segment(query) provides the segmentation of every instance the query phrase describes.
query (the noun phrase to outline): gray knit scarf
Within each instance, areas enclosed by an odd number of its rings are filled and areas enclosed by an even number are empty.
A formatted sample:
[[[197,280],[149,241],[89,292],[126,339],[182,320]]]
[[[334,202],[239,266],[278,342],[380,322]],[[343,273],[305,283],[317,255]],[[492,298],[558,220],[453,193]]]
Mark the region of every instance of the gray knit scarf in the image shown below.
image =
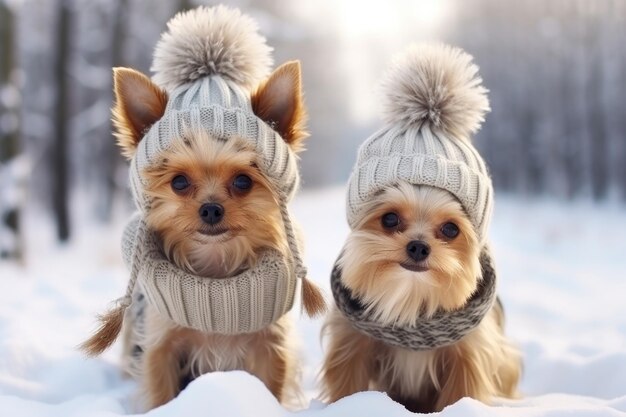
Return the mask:
[[[493,305],[496,299],[496,274],[492,258],[487,249],[483,249],[480,258],[482,277],[475,292],[463,307],[457,310],[447,312],[443,311],[436,312],[432,317],[420,319],[415,326],[384,325],[374,319],[372,312],[368,312],[360,300],[354,297],[349,289],[341,283],[341,270],[336,262],[331,277],[331,288],[337,307],[350,321],[355,328],[371,337],[379,340],[387,344],[416,351],[429,350],[453,344],[461,339],[471,331],[476,328]]]

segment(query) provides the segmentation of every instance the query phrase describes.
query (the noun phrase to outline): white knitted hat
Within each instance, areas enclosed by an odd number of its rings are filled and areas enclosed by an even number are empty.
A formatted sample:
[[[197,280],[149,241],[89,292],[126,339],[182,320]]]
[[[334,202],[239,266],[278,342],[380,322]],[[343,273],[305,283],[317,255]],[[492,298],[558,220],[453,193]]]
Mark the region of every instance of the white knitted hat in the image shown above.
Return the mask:
[[[427,185],[447,190],[458,199],[466,211],[481,241],[485,241],[493,205],[493,193],[492,184],[485,163],[470,141],[470,136],[478,130],[486,112],[490,110],[485,88],[481,85],[482,79],[477,75],[478,67],[472,63],[472,57],[460,49],[441,44],[427,44],[411,47],[403,54],[397,57],[382,82],[385,126],[364,142],[359,150],[356,165],[349,180],[347,198],[347,216],[350,227],[354,228],[362,217],[364,205],[378,192],[403,181],[415,185]]]
[[[169,98],[163,117],[145,133],[131,162],[130,175],[131,188],[138,208],[145,212],[151,203],[145,193],[145,183],[142,172],[156,162],[160,153],[170,148],[174,141],[185,140],[185,135],[197,131],[208,132],[211,139],[226,141],[233,137],[242,138],[250,142],[260,157],[259,167],[269,178],[279,191],[291,199],[298,186],[299,178],[296,155],[276,131],[253,113],[250,98],[250,90],[256,87],[268,74],[272,62],[271,49],[258,31],[256,22],[236,9],[218,6],[212,8],[201,7],[178,14],[168,22],[168,30],[162,36],[155,49],[152,71],[156,72],[152,80],[168,92]]]

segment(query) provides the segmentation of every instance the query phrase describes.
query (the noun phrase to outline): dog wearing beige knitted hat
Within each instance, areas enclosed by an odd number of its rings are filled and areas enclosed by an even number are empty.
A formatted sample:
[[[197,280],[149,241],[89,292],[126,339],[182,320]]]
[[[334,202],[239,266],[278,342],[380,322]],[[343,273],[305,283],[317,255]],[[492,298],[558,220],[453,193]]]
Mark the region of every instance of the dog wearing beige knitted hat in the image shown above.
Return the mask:
[[[101,327],[81,348],[91,355],[97,355],[110,346],[121,331],[124,335],[123,359],[129,372],[139,380],[148,409],[170,401],[195,377],[210,371],[246,370],[261,379],[278,400],[283,402],[296,387],[296,364],[292,347],[291,323],[287,313],[292,307],[297,286],[301,286],[303,307],[311,317],[324,311],[325,304],[319,290],[307,280],[296,233],[287,206],[299,186],[297,154],[303,147],[306,120],[299,62],[288,62],[269,74],[272,63],[271,49],[259,33],[255,22],[235,9],[219,6],[197,8],[172,17],[154,52],[153,80],[132,69],[116,68],[114,74],[116,103],[113,109],[114,131],[124,155],[130,159],[130,185],[138,210],[125,229],[121,249],[131,274],[125,297],[118,299],[114,308],[100,317]]]
[[[348,185],[347,214],[351,232],[333,270],[331,283],[335,304],[322,330],[327,349],[322,370],[322,396],[330,402],[366,389],[383,391],[410,410],[422,412],[438,411],[466,396],[487,402],[494,397],[515,397],[521,370],[520,355],[504,335],[502,306],[496,296],[496,275],[487,237],[493,202],[492,184],[485,163],[471,142],[471,135],[477,131],[489,107],[485,89],[470,56],[459,49],[440,44],[426,44],[411,47],[394,61],[382,82],[384,126],[362,144]]]

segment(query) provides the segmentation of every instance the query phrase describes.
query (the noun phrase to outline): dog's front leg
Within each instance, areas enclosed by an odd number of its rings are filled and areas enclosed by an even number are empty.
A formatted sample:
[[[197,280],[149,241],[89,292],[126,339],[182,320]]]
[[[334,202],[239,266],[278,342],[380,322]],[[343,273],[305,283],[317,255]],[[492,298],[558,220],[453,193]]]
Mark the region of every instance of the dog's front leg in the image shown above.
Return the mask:
[[[282,403],[286,400],[286,388],[291,385],[295,390],[296,362],[290,342],[292,325],[289,317],[285,316],[264,330],[255,335],[250,347],[246,362],[246,370],[261,379],[274,396]]]
[[[328,337],[329,341],[322,369],[322,398],[327,401],[332,402],[357,392],[368,390],[370,381],[373,377],[372,343],[371,339],[355,330],[345,317],[337,310],[333,309],[324,327],[323,333]]]
[[[488,404],[494,391],[494,375],[489,374],[490,367],[485,365],[485,361],[481,361],[474,350],[464,345],[464,341],[460,341],[458,346],[453,346],[449,348],[445,349],[441,363],[443,364],[442,374],[440,378],[441,384],[441,389],[438,394],[435,406],[435,411],[440,411],[447,406],[452,404],[465,397],[470,397]]]
[[[148,408],[152,409],[168,402],[178,395],[180,388],[180,355],[174,347],[169,338],[165,337],[162,341],[146,350],[143,365],[143,373],[142,384]]]

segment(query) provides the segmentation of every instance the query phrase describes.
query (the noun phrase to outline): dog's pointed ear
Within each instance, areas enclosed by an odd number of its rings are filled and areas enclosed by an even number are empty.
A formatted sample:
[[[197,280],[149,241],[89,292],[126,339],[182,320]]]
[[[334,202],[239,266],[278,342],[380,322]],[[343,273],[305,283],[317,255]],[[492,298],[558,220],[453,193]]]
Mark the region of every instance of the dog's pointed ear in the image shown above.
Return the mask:
[[[307,116],[303,98],[300,61],[291,61],[282,65],[273,72],[268,79],[263,82],[251,97],[252,107],[255,114],[270,125],[273,129],[277,131],[289,146],[296,151],[303,150],[303,141],[308,135],[306,128]]]
[[[115,104],[112,110],[112,119],[118,144],[122,149],[122,154],[128,158],[132,158],[141,139],[148,128],[163,116],[168,98],[167,93],[151,81],[147,76],[133,69],[120,67],[113,69],[114,77],[114,86]]]

